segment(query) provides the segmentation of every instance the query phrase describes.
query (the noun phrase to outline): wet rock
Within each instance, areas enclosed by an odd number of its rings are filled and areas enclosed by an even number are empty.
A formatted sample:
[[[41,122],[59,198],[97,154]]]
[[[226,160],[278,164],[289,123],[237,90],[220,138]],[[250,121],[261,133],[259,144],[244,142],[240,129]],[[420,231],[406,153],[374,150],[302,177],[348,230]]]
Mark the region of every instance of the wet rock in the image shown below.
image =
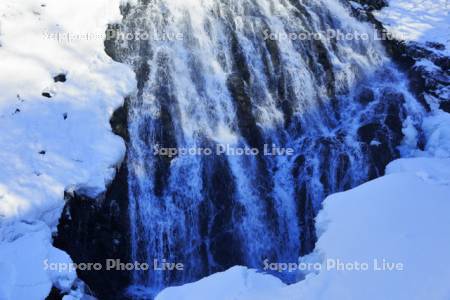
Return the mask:
[[[437,56],[433,61],[437,66],[441,67],[442,70],[446,71],[447,75],[450,69],[450,57],[446,56]]]
[[[354,0],[354,2],[356,2],[362,5],[367,7],[369,10],[370,11],[374,10],[378,10],[388,5],[388,1],[386,0]]]
[[[358,101],[363,104],[368,104],[374,100],[374,93],[371,89],[367,88],[364,88],[359,94],[357,97]]]
[[[300,255],[305,255],[312,252],[315,246],[317,239],[314,220],[315,216],[315,212],[312,203],[312,198],[309,194],[307,185],[305,181],[296,180],[295,190],[297,201],[298,220],[301,229],[300,242]],[[292,171],[293,178],[300,178],[302,173],[305,172],[312,176],[312,170],[306,166],[306,157],[303,155],[299,155],[295,160],[294,167]]]
[[[129,234],[128,208],[127,195],[128,190],[126,177],[127,171],[125,163],[119,171],[111,186],[107,191],[105,199],[92,199],[76,193],[65,193],[66,204],[59,222],[57,234],[53,237],[53,245],[69,254],[75,263],[99,263],[104,267],[98,271],[85,271],[77,270],[78,277],[90,287],[95,296],[101,299],[109,299],[113,300],[126,299],[123,295],[124,290],[130,282],[130,273],[126,271],[106,270],[106,259],[119,259],[125,263],[130,261]]]
[[[381,125],[377,123],[371,123],[360,127],[358,130],[358,134],[360,141],[367,143],[369,143],[379,135],[379,131],[380,132],[384,131]]]
[[[129,137],[127,125],[128,123],[128,107],[129,99],[127,98],[126,97],[124,105],[118,108],[114,111],[112,116],[110,120],[110,123],[114,133],[122,137],[125,141],[129,141]]]
[[[426,46],[437,50],[441,50],[442,51],[446,49],[445,45],[442,44],[437,42],[426,42]]]
[[[245,82],[239,74],[232,74],[228,79],[227,84],[230,92],[236,104],[239,128],[242,134],[246,139],[251,147],[263,149],[263,140],[261,136],[259,128],[257,126],[256,121],[253,115],[251,98],[248,94]]]
[[[403,93],[390,89],[385,89],[382,94],[383,102],[388,103],[392,106],[392,104],[398,107],[398,106],[402,105],[405,101],[405,97],[404,97]]]
[[[204,160],[203,173],[205,196],[206,201],[202,202],[201,225],[201,234],[206,240],[209,236],[211,242],[205,254],[212,253],[214,262],[208,262],[208,257],[204,256],[205,270],[208,270],[208,264],[212,266],[216,265],[215,270],[217,271],[229,268],[234,265],[243,264],[243,254],[241,250],[239,231],[236,223],[242,218],[243,209],[235,205],[233,198],[235,191],[233,179],[230,169],[226,160],[221,157],[212,157]]]
[[[399,153],[396,148],[401,142],[403,138],[402,129],[402,123],[398,116],[390,115],[385,119],[385,124],[375,123],[366,124],[358,129],[358,134],[359,140],[363,143],[362,147],[367,154],[369,161],[369,179],[373,179],[384,175],[385,168],[389,162],[399,157]]]
[[[444,101],[440,103],[440,109],[444,110],[445,112],[450,113],[450,101]]]
[[[63,298],[66,294],[62,293],[57,288],[53,287],[52,288],[49,295],[44,299],[47,300],[62,300]]]

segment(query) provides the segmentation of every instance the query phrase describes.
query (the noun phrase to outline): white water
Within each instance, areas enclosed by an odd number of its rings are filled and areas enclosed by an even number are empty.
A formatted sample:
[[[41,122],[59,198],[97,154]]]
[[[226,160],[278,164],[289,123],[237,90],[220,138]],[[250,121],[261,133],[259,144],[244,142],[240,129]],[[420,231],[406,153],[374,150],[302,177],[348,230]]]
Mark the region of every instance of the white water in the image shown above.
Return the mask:
[[[155,0],[136,4],[127,12],[121,30],[127,32],[142,30],[162,36],[182,34],[182,40],[129,41],[117,46],[120,60],[132,65],[141,78],[138,94],[130,100],[129,123],[130,142],[128,154],[132,259],[138,261],[158,259],[184,263],[186,272],[134,272],[132,293],[157,291],[169,284],[180,284],[237,263],[259,268],[265,258],[282,262],[294,261],[314,243],[313,218],[326,194],[350,188],[368,179],[371,162],[369,155],[357,135],[358,128],[369,123],[383,123],[389,112],[390,104],[399,107],[401,120],[406,110],[416,124],[420,121],[421,109],[406,89],[406,81],[386,56],[380,42],[347,40],[290,40],[264,41],[265,29],[278,36],[303,32],[324,32],[329,29],[339,29],[342,33],[359,32],[374,36],[372,28],[355,20],[339,1],[213,0]],[[169,161],[153,155],[153,146],[188,148],[213,146],[217,143],[243,147],[258,147],[266,143],[295,149],[295,155],[274,157],[230,156],[223,157],[181,156]],[[242,83],[240,91],[249,98],[250,108],[235,96],[229,82],[234,78]],[[357,102],[357,95],[364,87],[373,91],[375,99],[368,105]],[[387,147],[395,157],[395,140],[386,130]],[[398,103],[386,100],[388,93],[397,95]],[[406,99],[403,106],[396,93],[402,93]],[[232,254],[217,254],[224,249]],[[215,242],[232,237],[221,244]],[[143,74],[147,66],[148,78]]]

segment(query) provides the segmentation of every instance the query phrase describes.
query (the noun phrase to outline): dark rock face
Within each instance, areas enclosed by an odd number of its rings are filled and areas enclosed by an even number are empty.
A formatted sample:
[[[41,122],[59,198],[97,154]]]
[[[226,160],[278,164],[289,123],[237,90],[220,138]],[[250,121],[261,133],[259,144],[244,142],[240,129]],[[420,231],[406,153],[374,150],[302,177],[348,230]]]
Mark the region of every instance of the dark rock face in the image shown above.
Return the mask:
[[[64,296],[57,288],[53,287],[52,288],[49,295],[47,296],[45,300],[62,300]]]
[[[388,1],[386,0],[356,0],[354,1],[364,6],[366,6],[369,11],[382,9],[384,7],[388,5]]]
[[[383,175],[386,165],[399,155],[397,150],[391,148],[388,139],[392,134],[396,134],[401,137],[401,127],[399,127],[394,131],[385,124],[374,123],[370,123],[359,128],[358,133],[360,139],[364,144],[365,151],[367,151],[371,160],[370,165],[369,178],[373,179]]]
[[[450,113],[450,101],[444,101],[440,103],[440,109],[444,110],[445,112]]]
[[[228,80],[228,87],[233,97],[237,107],[237,111],[240,129],[243,135],[252,147],[262,149],[263,142],[256,124],[255,120],[252,116],[252,105],[251,100],[247,93],[245,88],[246,84],[240,75],[232,75]]]
[[[65,195],[66,204],[58,226],[58,232],[53,241],[54,246],[67,252],[75,263],[99,263],[104,267],[99,271],[77,271],[78,276],[90,289],[94,295],[100,299],[125,299],[124,292],[130,281],[130,273],[126,271],[106,271],[106,259],[119,259],[125,263],[130,261],[129,221],[128,214],[128,200],[127,167],[124,162],[117,173],[115,178],[102,199],[92,199],[76,193]],[[124,106],[115,111],[111,120],[111,125],[115,133],[127,140],[127,101]],[[59,293],[53,288],[50,299],[59,299]]]
[[[239,127],[243,135],[251,146],[260,149],[262,149],[263,140],[252,114],[252,101],[247,90],[250,79],[250,73],[247,67],[247,63],[244,55],[236,37],[232,34],[232,45],[234,57],[233,56],[234,67],[234,72],[228,79],[228,88],[236,104]]]
[[[127,142],[129,141],[128,128],[127,130],[128,118],[128,112],[129,98],[125,98],[125,100],[124,105],[115,110],[111,118],[110,123],[112,127],[113,132],[121,137]]]
[[[368,104],[373,101],[375,100],[374,94],[372,90],[367,88],[364,88],[361,92],[357,98],[360,103],[364,104]]]
[[[242,210],[233,200],[233,196],[235,189],[232,176],[227,162],[222,158],[217,157],[214,159],[205,160],[203,170],[203,178],[205,186],[205,197],[213,201],[203,201],[200,207],[201,215],[205,216],[210,215],[214,215],[213,219],[202,218],[200,226],[202,237],[211,237],[211,241],[208,245],[203,242],[200,250],[203,261],[208,261],[207,253],[213,253],[213,263],[210,265],[216,265],[210,270],[205,270],[205,273],[210,273],[234,266],[234,261],[243,264],[244,253],[241,252],[240,240],[234,234],[238,225],[232,220],[239,220]]]
[[[315,216],[315,212],[311,201],[311,197],[309,197],[307,192],[308,188],[305,182],[301,184],[296,185],[295,189],[297,198],[300,199],[297,203],[298,214],[299,218],[299,223],[302,229],[302,233],[300,237],[301,255],[305,255],[312,252],[315,246],[317,239],[315,228],[315,224],[314,220]],[[298,178],[300,175],[300,170],[306,167],[305,164],[305,156],[301,155],[296,159],[295,166],[293,170],[293,174],[294,178]],[[308,170],[308,171],[312,177],[312,170]]]
[[[66,195],[67,202],[58,226],[58,233],[54,238],[54,246],[67,252],[75,263],[100,263],[104,267],[99,271],[83,271],[77,270],[77,276],[90,287],[94,295],[100,299],[124,299],[121,295],[129,282],[129,273],[125,271],[106,271],[106,259],[119,259],[123,262],[129,262],[129,257],[128,216],[126,175],[127,171],[124,163],[106,194],[107,201],[99,199],[91,199],[81,195]]]

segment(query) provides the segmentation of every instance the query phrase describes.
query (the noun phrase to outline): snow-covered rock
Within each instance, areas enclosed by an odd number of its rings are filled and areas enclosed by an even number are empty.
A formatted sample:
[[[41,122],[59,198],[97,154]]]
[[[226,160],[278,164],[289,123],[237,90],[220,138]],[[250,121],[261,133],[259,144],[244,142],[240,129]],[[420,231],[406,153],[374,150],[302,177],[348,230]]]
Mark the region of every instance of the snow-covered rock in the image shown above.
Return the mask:
[[[446,0],[388,0],[389,5],[378,12],[375,12],[376,17],[384,24],[386,28],[398,38],[404,40],[424,43],[429,42],[439,43],[447,47],[446,52],[448,56],[450,53],[450,34],[449,30],[450,18],[450,3]]]
[[[64,204],[64,192],[76,190],[93,197],[100,196],[114,176],[116,167],[123,158],[125,148],[122,140],[111,132],[109,119],[114,109],[121,105],[124,97],[131,92],[134,86],[134,76],[128,68],[112,61],[105,53],[103,41],[107,23],[120,19],[119,1],[108,1],[12,0],[2,0],[0,4],[0,233],[0,299],[44,299],[53,284],[62,289],[69,289],[76,275],[66,272],[57,274],[44,270],[44,260],[70,262],[69,256],[51,246],[51,235],[56,226]]]
[[[448,72],[450,65],[450,35],[449,31],[450,17],[450,3],[446,0],[388,0],[386,5],[380,11],[375,10],[371,12],[387,31],[402,43],[393,43],[391,51],[395,52],[400,49],[396,55],[401,63],[407,62],[413,64],[408,72],[412,82],[411,87],[422,102],[426,102],[432,109],[439,107],[445,111],[450,112],[450,77]]]

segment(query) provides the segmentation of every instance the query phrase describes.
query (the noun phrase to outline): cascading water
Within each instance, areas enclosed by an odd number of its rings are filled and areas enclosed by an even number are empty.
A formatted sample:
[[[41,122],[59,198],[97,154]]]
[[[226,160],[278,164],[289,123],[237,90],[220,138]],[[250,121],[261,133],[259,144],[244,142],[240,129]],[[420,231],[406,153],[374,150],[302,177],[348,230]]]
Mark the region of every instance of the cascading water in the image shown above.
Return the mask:
[[[402,139],[402,123],[407,111],[412,123],[420,123],[420,109],[405,87],[407,82],[386,56],[380,42],[373,40],[375,30],[353,18],[344,4],[334,0],[143,0],[123,6],[124,20],[117,30],[119,34],[114,43],[115,58],[134,67],[138,79],[138,93],[129,100],[129,140],[127,161],[129,172],[129,209],[131,228],[132,259],[136,261],[167,261],[184,263],[184,272],[137,271],[133,272],[133,293],[152,294],[171,284],[185,283],[236,264],[262,268],[264,259],[281,262],[295,262],[299,256],[312,250],[315,242],[314,217],[326,195],[347,189],[382,174],[386,162],[398,155],[397,147]],[[216,149],[217,145],[227,145],[231,148],[258,148],[260,155],[211,154],[179,155],[172,157],[155,154],[156,149]],[[319,38],[310,33],[330,33],[329,29],[344,34],[364,33],[371,38],[365,39],[337,37]],[[261,155],[266,145],[294,149],[294,155]],[[127,33],[136,36],[138,32],[150,38],[126,39]]]

